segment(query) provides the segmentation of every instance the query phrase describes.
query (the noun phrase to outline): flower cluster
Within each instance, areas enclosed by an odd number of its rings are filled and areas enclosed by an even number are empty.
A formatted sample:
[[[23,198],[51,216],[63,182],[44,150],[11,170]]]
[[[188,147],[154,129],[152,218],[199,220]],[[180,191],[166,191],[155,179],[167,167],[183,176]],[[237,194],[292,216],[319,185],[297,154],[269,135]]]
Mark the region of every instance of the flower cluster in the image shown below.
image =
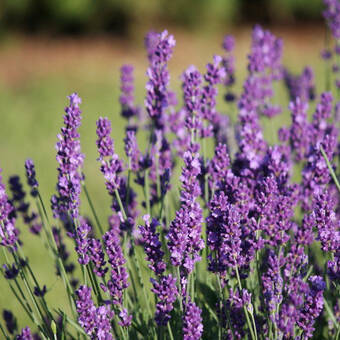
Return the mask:
[[[57,157],[56,158],[59,165],[58,170],[58,182],[57,187],[58,195],[54,195],[51,200],[54,216],[62,218],[64,216],[71,215],[72,218],[78,218],[79,214],[81,183],[82,178],[81,169],[83,165],[84,156],[81,152],[80,147],[80,143],[78,129],[81,123],[81,113],[79,106],[81,99],[75,92],[68,97],[70,103],[65,109],[64,122],[65,126],[61,129],[61,133],[57,135],[58,141],[56,145],[57,153]]]
[[[15,247],[15,245],[18,240],[19,230],[15,226],[15,218],[11,214],[13,210],[13,207],[8,200],[8,197],[6,193],[5,186],[2,182],[1,169],[0,170],[0,245],[7,247]]]
[[[111,202],[111,211],[107,218],[96,212],[97,205],[102,202],[97,195],[92,201],[82,170],[84,157],[80,150],[80,99],[76,93],[68,97],[70,102],[65,110],[64,123],[56,145],[58,168],[57,193],[52,198],[52,219],[40,191],[33,161],[29,159],[25,162],[28,192],[18,176],[9,176],[9,196],[0,176],[0,243],[3,253],[0,273],[39,334],[32,333],[27,326],[20,330],[15,315],[4,309],[0,328],[3,338],[32,339],[68,338],[113,339],[173,339],[198,340],[202,338],[237,339],[304,339],[339,336],[340,232],[339,131],[340,104],[330,92],[317,92],[312,68],[307,67],[298,75],[292,75],[281,63],[282,41],[259,26],[254,26],[248,62],[248,72],[240,94],[233,87],[235,81],[234,38],[226,35],[223,42],[223,54],[215,56],[202,74],[195,66],[189,66],[181,76],[183,103],[178,105],[176,96],[170,90],[168,64],[172,56],[175,40],[167,31],[148,34],[145,41],[149,63],[144,108],[135,104],[133,67],[125,64],[121,69],[121,115],[128,121],[123,141],[126,158],[117,155],[111,133],[118,135],[108,118],[99,117],[96,123],[98,161]],[[51,281],[42,282],[24,252],[30,233],[19,234],[19,226],[24,222],[36,236],[35,242],[43,242],[36,251],[47,251],[55,262],[58,287],[66,288],[60,301],[68,301],[69,306],[61,309],[50,306]],[[327,23],[336,39],[340,37],[339,20],[340,6],[337,0],[325,0]],[[291,120],[267,141],[266,124],[284,108],[290,110]],[[291,102],[284,107],[274,105],[274,82],[286,90]],[[237,119],[231,119],[219,109],[219,86],[224,88],[224,104],[229,112],[237,112]],[[92,215],[80,215],[80,195],[82,186]],[[316,102],[314,113],[308,111],[314,98]],[[28,198],[35,202],[37,211],[33,211]],[[326,50],[327,68],[332,53]],[[332,72],[337,74],[340,68],[333,63]],[[340,54],[340,49],[336,40],[335,53]],[[145,137],[146,143],[137,143]]]

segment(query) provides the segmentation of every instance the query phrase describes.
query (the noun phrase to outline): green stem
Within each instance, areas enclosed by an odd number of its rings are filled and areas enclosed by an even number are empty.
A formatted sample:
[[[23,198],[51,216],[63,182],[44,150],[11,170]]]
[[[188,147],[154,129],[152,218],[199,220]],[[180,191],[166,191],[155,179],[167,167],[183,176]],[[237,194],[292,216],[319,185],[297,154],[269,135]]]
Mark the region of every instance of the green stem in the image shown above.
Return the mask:
[[[223,301],[223,297],[221,281],[221,280],[219,273],[217,279],[219,291],[219,306],[220,310],[219,317],[219,323],[218,330],[219,328],[218,335],[219,340],[222,339],[222,334],[223,328],[222,323],[222,319]]]
[[[170,321],[168,321],[167,326],[170,338],[170,340],[174,340],[174,339],[170,323]]]
[[[322,146],[320,144],[320,150],[326,162],[327,166],[334,181],[339,192],[340,192],[340,185],[335,173],[329,160]]]
[[[47,222],[48,226],[48,228],[47,228],[43,219],[42,220],[43,227],[45,228],[50,236],[49,237],[51,241],[51,246],[53,251],[54,251],[57,263],[58,263],[62,279],[66,290],[73,315],[76,319],[77,315],[75,303],[75,298],[73,292],[72,286],[71,285],[62,260],[59,254],[58,247],[55,240],[46,210],[44,203],[40,194],[38,190],[38,198],[44,212],[45,218]]]
[[[1,323],[0,324],[0,329],[6,339],[6,340],[10,340],[10,339],[6,331],[3,327]]]
[[[251,336],[253,340],[257,340],[257,336],[256,327],[254,332],[251,321],[250,322],[248,311],[246,306],[244,305],[243,307],[247,322],[249,330],[250,330]],[[238,267],[236,264],[235,268],[237,279],[240,291],[241,294],[242,292],[242,286],[239,274]]]
[[[144,191],[145,195],[146,205],[147,214],[150,215],[151,213],[150,201],[149,192],[149,169],[147,169],[145,170],[144,183]]]
[[[126,200],[125,205],[128,206],[129,201],[130,197],[131,175],[131,160],[129,156],[128,161],[128,166],[127,183],[127,189]]]
[[[94,207],[94,205],[90,197],[89,193],[85,184],[85,182],[82,183],[85,194],[91,210],[97,225],[101,235],[105,234],[104,233],[104,231],[99,220],[98,216]]]
[[[183,303],[181,291],[181,286],[180,281],[181,283],[180,274],[180,270],[179,266],[176,267],[177,271],[177,277],[178,285],[179,289],[177,290],[181,293],[178,294],[180,302],[180,307],[182,314],[183,312]]]
[[[10,288],[12,292],[29,317],[31,320],[31,321],[35,323],[35,321],[32,315],[32,310],[30,306],[29,306],[27,301],[26,299],[24,304],[24,302],[23,301],[15,290],[13,286],[9,283]],[[28,308],[25,304],[26,303],[28,306]]]
[[[124,220],[127,220],[127,216],[123,205],[119,194],[118,189],[115,189],[115,192],[116,198],[118,202],[121,212],[122,212],[122,217],[123,215]]]
[[[324,299],[324,305],[326,310],[329,315],[329,316],[334,324],[334,325],[337,329],[339,332],[340,328],[340,327],[337,321],[335,316],[334,316],[333,312],[326,299]]]

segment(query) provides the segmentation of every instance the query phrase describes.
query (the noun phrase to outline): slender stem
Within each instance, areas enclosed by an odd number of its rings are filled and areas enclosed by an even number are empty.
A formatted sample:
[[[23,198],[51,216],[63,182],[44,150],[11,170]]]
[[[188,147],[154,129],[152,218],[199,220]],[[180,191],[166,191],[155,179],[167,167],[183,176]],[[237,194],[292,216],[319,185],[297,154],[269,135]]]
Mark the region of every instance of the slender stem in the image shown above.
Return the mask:
[[[131,178],[131,159],[132,158],[128,157],[128,166],[127,183],[127,189],[126,200],[125,204],[127,207],[130,199],[130,194]]]
[[[23,301],[15,290],[13,286],[9,283],[10,288],[14,295],[25,311],[27,315],[28,315],[32,322],[35,322],[34,317],[32,315],[32,310],[30,306],[26,300],[25,301],[28,306],[28,307],[25,305]]]
[[[3,327],[1,323],[0,324],[0,329],[4,336],[7,340],[11,340],[10,339],[6,331]]]
[[[44,212],[45,217],[48,224],[48,228],[46,228],[43,218],[42,221],[43,227],[47,230],[50,236],[51,244],[51,246],[55,254],[56,260],[59,266],[60,271],[63,281],[68,297],[71,308],[72,311],[75,318],[77,316],[75,304],[75,298],[73,292],[72,286],[71,285],[62,260],[59,254],[58,247],[53,234],[52,230],[47,213],[45,207],[44,203],[40,194],[38,190],[38,198]]]
[[[47,212],[41,196],[39,190],[38,192],[38,197],[44,213],[45,217],[49,224],[49,220]]]
[[[174,340],[174,339],[170,323],[170,321],[168,321],[167,326],[169,332],[170,340]]]
[[[337,321],[335,316],[334,316],[333,312],[326,299],[324,299],[324,305],[326,310],[329,315],[329,316],[334,324],[335,327],[339,330],[340,330],[340,327]]]
[[[256,327],[255,330],[255,334],[249,317],[248,311],[246,306],[244,305],[243,307],[247,322],[249,330],[250,330],[251,336],[253,340],[257,340]],[[238,267],[236,264],[235,268],[237,279],[240,291],[240,294],[242,291],[242,286],[239,274]]]
[[[126,213],[123,205],[119,194],[118,189],[115,189],[115,192],[116,198],[118,202],[120,209],[122,213],[122,215],[125,221],[126,219],[127,221],[127,215]]]
[[[177,271],[177,277],[179,289],[179,294],[178,294],[180,302],[180,307],[182,314],[183,312],[183,304],[181,290],[181,286],[180,271],[179,266],[176,267]]]
[[[220,310],[219,317],[219,325],[218,336],[219,340],[222,339],[222,333],[223,329],[222,322],[222,317],[223,303],[222,298],[223,300],[222,288],[220,275],[218,274],[217,280],[219,289],[219,306]]]
[[[135,267],[136,273],[139,280],[139,282],[142,288],[143,294],[148,313],[151,318],[152,314],[152,313],[150,305],[149,300],[147,297],[145,286],[140,270],[141,266],[139,264],[139,258],[136,254],[136,248],[133,253],[134,259],[132,262]],[[132,286],[135,287],[135,285]],[[137,299],[137,296],[136,297]]]
[[[147,213],[149,216],[151,212],[149,192],[149,169],[147,169],[145,170],[144,185],[144,190],[145,194],[146,206]]]
[[[331,164],[322,146],[320,144],[320,150],[326,162],[327,166],[334,181],[339,192],[340,192],[340,185],[335,173]]]
[[[91,210],[94,217],[99,230],[101,235],[105,234],[104,233],[104,231],[99,220],[98,216],[94,207],[94,205],[91,199],[85,183],[84,181],[83,183],[82,183],[85,194]]]

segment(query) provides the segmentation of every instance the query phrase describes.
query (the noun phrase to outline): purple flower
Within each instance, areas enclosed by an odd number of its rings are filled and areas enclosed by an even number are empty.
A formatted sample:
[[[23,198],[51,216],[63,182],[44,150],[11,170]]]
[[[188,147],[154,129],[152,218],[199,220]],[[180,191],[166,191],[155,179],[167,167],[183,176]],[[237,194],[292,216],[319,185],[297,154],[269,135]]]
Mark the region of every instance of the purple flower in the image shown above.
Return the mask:
[[[286,68],[283,73],[284,75],[284,81],[289,93],[290,99],[295,101],[298,97],[302,101],[307,101],[315,99],[315,88],[314,75],[313,71],[310,66],[305,67],[300,75],[294,75],[290,73]]]
[[[310,145],[312,136],[311,135],[311,126],[307,119],[308,103],[302,99],[296,97],[296,100],[290,103],[289,108],[291,111],[292,123],[289,134],[290,138],[291,150],[295,153],[297,162],[306,158],[309,152],[311,146]]]
[[[121,94],[119,100],[122,107],[121,114],[125,118],[129,119],[137,114],[138,112],[134,105],[134,78],[133,73],[134,69],[132,65],[123,65],[120,70],[121,74],[121,87],[120,85]]]
[[[56,158],[59,165],[58,170],[58,183],[57,185],[58,195],[54,195],[51,200],[53,212],[55,217],[63,218],[64,215],[70,214],[72,218],[79,218],[80,197],[82,176],[80,172],[83,165],[84,155],[81,153],[78,129],[81,123],[81,112],[78,105],[82,102],[76,93],[72,93],[68,98],[70,102],[69,106],[65,108],[64,122],[65,126],[61,129],[61,133],[57,136],[59,141],[56,143],[57,154]]]
[[[224,182],[230,174],[231,170],[230,169],[230,160],[227,148],[228,147],[224,144],[219,143],[215,149],[215,154],[209,163],[208,168],[208,172],[211,178],[211,182],[210,184],[212,188],[216,188],[221,187]]]
[[[39,221],[39,215],[34,212],[30,212],[30,205],[25,199],[26,194],[23,190],[20,180],[19,176],[11,176],[9,180],[10,190],[12,194],[12,198],[11,202],[14,208],[11,214],[20,215],[23,219],[24,223],[28,225],[30,231],[35,235],[39,235],[42,227],[41,221]]]
[[[227,35],[224,39],[222,47],[226,51],[226,55],[224,57],[223,55],[222,64],[226,74],[224,81],[224,84],[226,88],[226,93],[224,97],[227,103],[228,102],[233,102],[236,98],[235,94],[231,91],[231,87],[234,85],[235,81],[235,59],[232,53],[233,53],[235,45],[235,40],[233,36],[229,35]]]
[[[4,309],[2,313],[3,317],[3,319],[5,322],[7,330],[10,334],[12,334],[17,331],[17,321],[15,317],[11,311],[9,310]]]
[[[1,267],[3,267],[4,273],[4,277],[9,280],[15,279],[18,275],[19,274],[19,270],[16,265],[17,264],[7,265],[5,264]]]
[[[312,123],[313,127],[313,135],[314,139],[313,142],[316,143],[322,142],[323,139],[326,132],[332,128],[332,126],[328,124],[327,120],[331,117],[333,108],[332,106],[333,102],[333,98],[332,94],[328,92],[323,92],[320,97],[320,102],[317,104]]]
[[[13,206],[9,203],[7,194],[6,193],[5,186],[2,182],[2,178],[1,174],[2,170],[0,168],[0,241],[0,245],[7,247],[15,247],[15,245],[18,240],[19,230],[15,226],[15,219],[11,215],[13,211]]]
[[[258,113],[261,113],[266,116],[271,117],[281,112],[281,109],[269,103],[269,99],[273,96],[272,81],[281,79],[282,75],[281,55],[282,53],[282,40],[278,39],[268,31],[264,30],[258,25],[256,25],[253,30],[252,41],[252,49],[250,54],[248,57],[249,63],[248,65],[249,75],[244,85],[244,91],[241,97],[241,107],[246,107],[250,105],[250,111],[254,110]]]
[[[151,198],[150,200],[151,206],[162,199],[167,191],[170,189],[170,184],[166,177],[168,176],[173,166],[172,154],[171,152],[170,145],[167,140],[162,130],[155,130],[153,137],[153,143],[150,150],[150,156],[152,163],[149,176],[152,181],[151,190]],[[161,189],[159,194],[157,187],[157,183],[158,179],[160,181]]]
[[[235,44],[235,40],[233,36],[231,35],[227,35],[224,37],[223,44],[223,48],[224,48],[226,52],[232,52],[234,50]]]
[[[323,13],[323,14],[332,33],[333,36],[337,41],[340,37],[340,3],[336,0],[324,0],[324,4],[326,5],[326,9]]]
[[[133,172],[137,172],[139,169],[139,164],[140,152],[138,148],[135,131],[126,131],[126,136],[124,140],[125,146],[125,152],[129,160],[129,167]]]
[[[75,239],[77,245],[76,245],[75,249],[78,254],[78,262],[83,265],[87,265],[88,264],[90,260],[89,251],[89,241],[88,236],[91,232],[91,228],[86,222],[84,220],[76,230],[76,235],[74,235],[74,239]]]
[[[161,247],[161,243],[159,240],[159,233],[156,233],[156,227],[160,224],[155,218],[150,223],[150,216],[146,214],[143,218],[146,226],[140,226],[139,228],[141,236],[141,241],[144,246],[144,250],[147,255],[146,260],[150,262],[148,266],[158,277],[164,272],[166,268],[166,264],[163,260],[164,253]]]
[[[101,241],[94,238],[90,238],[88,241],[88,252],[89,258],[94,265],[93,270],[96,275],[100,277],[104,276],[108,270],[106,266],[105,256],[102,247]]]
[[[129,315],[127,309],[125,308],[123,308],[121,312],[119,314],[120,319],[119,324],[120,325],[123,327],[129,327],[131,324],[132,319],[132,315]]]
[[[315,226],[315,218],[313,214],[305,214],[303,218],[301,226],[298,229],[296,235],[296,240],[299,245],[308,245],[312,244],[315,238],[313,229]]]
[[[318,232],[318,238],[321,243],[322,250],[326,252],[330,251],[333,252],[337,251],[340,247],[340,225],[339,220],[335,213],[334,209],[336,208],[336,202],[330,194],[330,192],[325,190],[325,191],[316,197],[313,206],[313,215]]]
[[[302,308],[300,312],[299,319],[297,320],[297,324],[304,332],[306,338],[312,338],[315,329],[313,326],[316,320],[323,310],[324,301],[323,296],[323,292],[326,288],[326,284],[320,276],[311,276],[309,279],[310,284],[310,288],[306,294],[304,303]]]
[[[38,194],[38,190],[37,190],[39,185],[37,180],[36,177],[35,166],[32,160],[31,159],[27,159],[25,162],[26,175],[28,184],[31,188],[31,193],[32,197],[36,197]]]
[[[223,191],[216,194],[210,202],[210,214],[207,220],[207,244],[211,252],[209,256],[209,270],[223,274],[226,272],[227,268],[241,267],[246,262],[242,254],[241,239],[242,235],[241,226],[241,217],[237,207],[230,204]]]
[[[109,340],[113,339],[111,332],[111,321],[114,315],[113,311],[111,311],[109,306],[101,306],[96,308],[93,302],[91,295],[91,288],[85,286],[81,286],[76,292],[77,297],[76,306],[78,314],[79,314],[78,321],[80,325],[91,338],[92,339]]]
[[[222,308],[222,313],[228,313],[229,315],[232,328],[233,332],[233,335],[230,334],[229,338],[243,339],[245,337],[244,326],[246,322],[244,316],[244,312],[243,307],[245,303],[243,296],[239,296],[244,292],[240,292],[237,288],[236,290],[230,289],[229,292],[229,296],[226,302],[226,306]]]
[[[149,55],[149,60],[150,64],[148,70],[147,69],[148,82],[146,86],[147,93],[145,103],[146,110],[153,121],[157,129],[163,129],[164,125],[164,113],[169,104],[169,95],[168,86],[170,77],[167,68],[167,64],[171,57],[173,48],[176,43],[173,36],[168,34],[166,30],[161,33],[153,35],[154,44],[152,44],[152,48],[148,49]]]
[[[216,85],[222,82],[226,76],[226,72],[222,64],[223,59],[219,56],[214,56],[213,63],[208,63],[206,66],[206,72],[204,76],[205,82],[206,80],[206,85],[202,88],[202,92],[200,104],[200,112],[202,119],[207,121],[208,125],[201,128],[201,135],[203,138],[212,136],[213,127],[218,121],[219,116],[216,110],[216,100],[218,92]]]
[[[96,308],[92,300],[91,293],[91,288],[84,286],[80,286],[76,293],[78,299],[76,303],[77,309],[79,316],[78,321],[88,335],[91,335],[94,330],[96,326]]]
[[[338,131],[333,124],[328,123],[328,119],[331,117],[332,111],[332,97],[330,93],[323,93],[314,113],[311,131],[311,146],[308,154],[307,163],[302,172],[302,185],[301,189],[302,207],[305,211],[311,210],[311,203],[313,196],[318,195],[323,191],[325,185],[329,183],[331,179],[327,164],[321,152],[321,146],[331,162],[336,152],[338,135]]]
[[[327,272],[328,276],[332,281],[337,282],[340,280],[340,252],[339,250],[335,253],[334,260],[327,261]]]
[[[201,309],[196,306],[194,302],[192,302],[190,298],[187,304],[186,302],[184,306],[185,310],[185,314],[183,318],[183,339],[186,340],[197,340],[201,338],[203,331],[203,327],[201,313]]]
[[[105,250],[108,256],[108,261],[111,265],[111,269],[110,278],[107,284],[108,289],[111,296],[114,304],[123,305],[123,293],[125,289],[129,286],[128,279],[128,275],[127,271],[125,267],[126,259],[124,258],[120,243],[119,235],[118,230],[112,229],[104,234],[103,238],[105,246]]]
[[[121,178],[120,174],[123,170],[123,166],[122,162],[119,157],[114,151],[114,146],[112,138],[110,137],[111,129],[111,124],[108,118],[104,118],[100,117],[97,122],[97,137],[98,135],[97,145],[100,156],[99,160],[101,161],[101,171],[103,174],[106,181],[106,186],[108,191],[110,195],[115,195],[115,190],[119,189],[121,182]]]
[[[267,310],[268,310],[270,318],[273,323],[276,323],[277,317],[277,307],[282,303],[283,297],[283,279],[281,275],[281,268],[283,264],[282,258],[278,258],[272,250],[269,250],[266,256],[265,267],[266,265],[267,269],[262,276],[263,294]]]
[[[272,83],[273,81],[281,78],[282,71],[281,63],[282,41],[278,39],[268,31],[264,31],[258,24],[253,30],[252,45],[252,50],[248,57],[249,61],[248,67],[249,75],[243,86],[243,91],[238,104],[240,124],[239,133],[239,144],[240,150],[237,154],[237,159],[251,169],[256,169],[260,166],[263,155],[266,150],[266,144],[263,138],[263,135],[259,120],[258,114],[261,113],[270,117],[279,113],[281,109],[269,103],[269,99],[273,96]]]
[[[35,285],[34,290],[33,292],[35,296],[40,297],[44,297],[47,292],[47,289],[45,284],[42,289],[40,287],[36,286]]]
[[[155,320],[158,326],[163,326],[167,324],[171,317],[170,314],[173,309],[173,304],[176,300],[178,292],[176,285],[176,279],[170,274],[166,276],[161,276],[158,281],[152,278],[150,280],[153,286],[152,292],[156,294],[158,300],[156,305],[156,309]]]
[[[202,77],[200,73],[194,66],[189,66],[182,76],[182,81],[183,97],[187,113],[186,114],[186,121],[185,121],[187,129],[190,131],[199,127],[199,121],[198,117],[200,106],[200,100],[202,93],[201,85],[202,83]]]
[[[176,213],[176,218],[171,222],[168,236],[168,245],[170,252],[170,259],[173,265],[178,266],[183,266],[188,273],[192,272],[195,262],[200,260],[200,252],[204,247],[204,243],[201,237],[201,228],[203,220],[202,214],[202,210],[197,200],[201,192],[197,177],[200,173],[200,164],[198,154],[188,151],[183,155],[185,164],[182,170],[182,174],[180,178],[182,185],[182,189],[180,197],[181,203],[181,207]]]
[[[266,243],[275,246],[286,243],[289,239],[288,231],[291,229],[292,225],[291,219],[294,214],[294,206],[297,202],[296,196],[292,190],[285,190],[281,192],[276,179],[273,175],[262,179],[261,181],[258,181],[255,192],[256,202],[256,208],[258,213],[259,223],[258,227],[266,236]]]
[[[114,146],[113,141],[110,136],[112,129],[110,119],[101,117],[96,121],[97,127],[96,131],[98,138],[96,142],[98,150],[100,157],[99,159],[102,160],[106,158],[107,157],[112,157],[114,154]]]
[[[18,335],[17,335],[16,339],[19,340],[33,340],[33,336],[32,335],[29,327],[27,326],[28,327],[23,328],[20,334]]]

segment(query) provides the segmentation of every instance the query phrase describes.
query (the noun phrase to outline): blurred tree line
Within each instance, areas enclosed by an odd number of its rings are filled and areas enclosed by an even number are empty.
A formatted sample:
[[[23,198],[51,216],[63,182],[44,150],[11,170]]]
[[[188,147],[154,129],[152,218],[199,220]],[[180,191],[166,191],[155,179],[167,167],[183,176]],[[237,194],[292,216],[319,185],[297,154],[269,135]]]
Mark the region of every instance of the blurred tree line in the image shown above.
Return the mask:
[[[150,26],[158,23],[181,26],[187,29],[194,29],[212,26],[223,26],[244,23],[260,22],[270,24],[282,24],[295,22],[320,20],[323,5],[321,0],[0,0],[0,29],[2,33],[14,31],[33,33],[40,32],[51,34],[72,34],[112,32],[118,34],[129,34],[132,30],[144,25]]]

